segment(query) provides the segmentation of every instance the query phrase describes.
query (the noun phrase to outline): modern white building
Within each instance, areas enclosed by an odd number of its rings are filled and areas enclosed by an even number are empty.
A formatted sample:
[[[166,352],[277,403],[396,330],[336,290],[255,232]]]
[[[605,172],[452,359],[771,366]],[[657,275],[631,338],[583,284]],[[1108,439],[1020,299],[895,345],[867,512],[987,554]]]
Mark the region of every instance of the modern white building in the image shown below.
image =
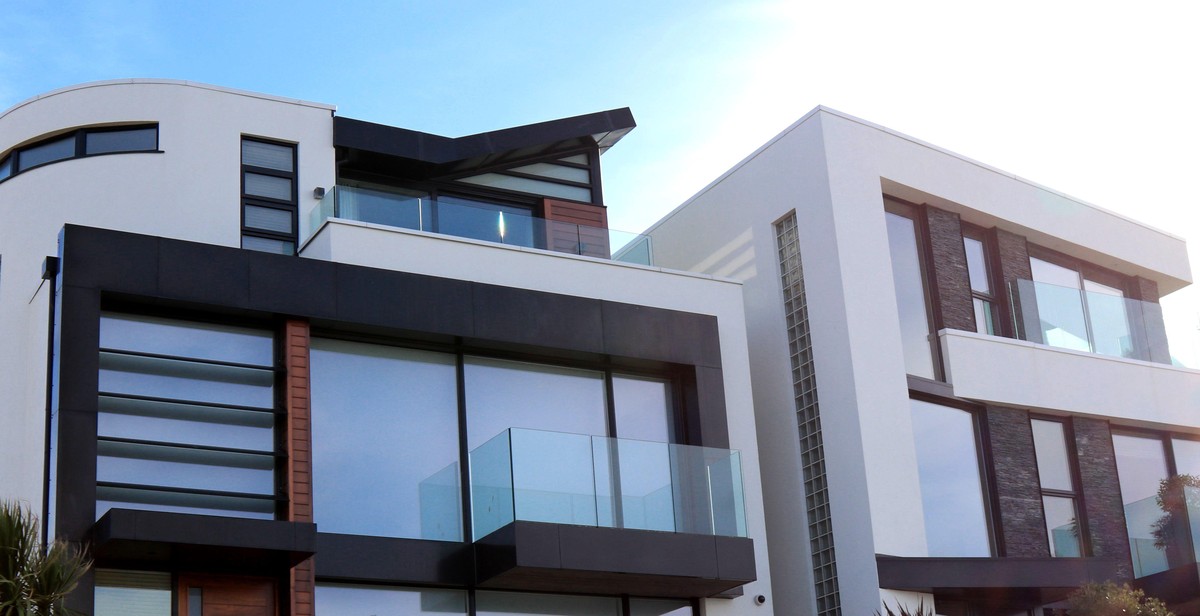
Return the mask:
[[[1200,474],[1200,372],[1172,364],[1157,301],[1191,282],[1185,243],[1180,238],[880,126],[818,107],[650,228],[656,264],[743,282],[776,614],[870,614],[886,605],[933,605],[943,615],[1040,613],[1085,581],[1124,580],[1168,601],[1178,615],[1200,613],[1196,541],[1200,541],[1200,487],[1171,477]]]
[[[750,616],[774,610],[740,282],[649,266],[646,240],[618,238],[607,229],[598,157],[635,126],[626,108],[456,139],[339,117],[331,106],[180,81],[124,80],[81,85],[43,94],[0,113],[0,465],[0,497],[29,503],[55,537],[87,542],[97,565],[69,602],[85,614],[339,614],[549,614],[603,616]]]

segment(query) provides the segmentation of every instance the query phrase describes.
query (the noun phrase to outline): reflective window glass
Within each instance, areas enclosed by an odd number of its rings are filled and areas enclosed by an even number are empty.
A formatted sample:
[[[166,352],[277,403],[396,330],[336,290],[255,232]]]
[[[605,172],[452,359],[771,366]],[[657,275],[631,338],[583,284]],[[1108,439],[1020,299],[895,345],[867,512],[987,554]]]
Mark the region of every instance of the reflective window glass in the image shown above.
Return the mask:
[[[670,385],[668,380],[620,375],[613,374],[613,393],[616,416],[617,438],[634,439],[659,442],[672,442],[672,415]]]
[[[171,574],[164,572],[131,571],[104,569],[95,569],[94,612],[95,616],[170,616],[172,612],[172,593]]]
[[[986,257],[983,242],[977,239],[969,237],[964,237],[964,245],[967,261],[970,285],[973,291],[990,294],[991,290],[987,267]]]
[[[157,149],[158,131],[157,127],[122,130],[88,132],[85,137],[85,152],[89,155],[120,152],[153,151]]]
[[[631,598],[629,616],[693,616],[693,609],[687,601],[668,599],[645,599]]]
[[[457,541],[462,537],[456,357],[449,354],[335,340],[313,339],[311,355],[314,516],[321,529],[327,532]]]
[[[243,236],[241,244],[241,248],[277,254],[290,255],[295,254],[295,246],[293,242],[253,236]]]
[[[911,399],[912,417],[929,556],[950,557],[985,557],[991,555],[990,539],[980,472],[974,417],[970,412]]]
[[[1125,434],[1114,434],[1112,438],[1134,568],[1135,578],[1167,570],[1172,565],[1157,530],[1165,514],[1156,501],[1160,482],[1168,476],[1168,469],[1162,442],[1159,438]]]
[[[505,430],[514,427],[574,434],[606,436],[607,432],[605,384],[603,372],[521,362],[468,356],[465,363],[466,402],[468,419],[468,449],[473,450]]]
[[[12,175],[12,157],[10,156],[0,160],[0,180],[4,180]]]
[[[38,165],[75,157],[76,138],[73,133],[71,136],[21,150],[19,157],[21,171]]]
[[[1182,475],[1187,474],[1200,477],[1200,441],[1187,439],[1175,438],[1172,442],[1176,465],[1177,473]]]
[[[926,301],[923,272],[919,255],[915,223],[912,219],[889,212],[886,216],[894,284],[899,315],[906,370],[908,374],[932,379],[936,377],[933,359],[930,323]]]
[[[255,365],[270,367],[273,363],[273,338],[269,333],[253,329],[227,325],[175,320],[148,316],[110,313],[101,317],[100,343],[101,349],[132,350],[148,353]]]
[[[291,209],[279,209],[246,204],[244,208],[245,226],[252,228],[281,233],[290,233],[293,228],[293,217]]]
[[[589,188],[581,187],[495,173],[489,173],[475,176],[460,178],[459,182],[492,187],[545,196],[566,199],[583,202],[590,202],[592,194]]]
[[[1075,499],[1066,497],[1043,495],[1043,506],[1050,546],[1051,556],[1058,557],[1081,557],[1081,539],[1075,503]]]
[[[1040,480],[1042,488],[1069,491],[1073,491],[1073,484],[1064,429],[1062,422],[1033,419],[1031,423]]]
[[[247,172],[245,173],[244,190],[247,195],[263,197],[289,202],[292,198],[292,179]]]
[[[242,144],[242,164],[286,172],[293,172],[294,147],[290,146],[243,139]]]
[[[973,298],[973,303],[976,325],[976,331],[983,334],[992,335],[996,335],[992,303],[986,300],[978,298]]]
[[[621,612],[620,600],[614,597],[602,597],[524,593],[476,591],[476,616],[620,616]]]
[[[537,226],[529,208],[500,204],[449,196],[439,196],[436,202],[436,231],[444,234],[520,246],[535,247],[535,230]]]
[[[467,615],[467,593],[461,590],[348,585],[323,583],[317,585],[315,595],[316,614],[343,616],[413,616],[427,614],[442,616]]]

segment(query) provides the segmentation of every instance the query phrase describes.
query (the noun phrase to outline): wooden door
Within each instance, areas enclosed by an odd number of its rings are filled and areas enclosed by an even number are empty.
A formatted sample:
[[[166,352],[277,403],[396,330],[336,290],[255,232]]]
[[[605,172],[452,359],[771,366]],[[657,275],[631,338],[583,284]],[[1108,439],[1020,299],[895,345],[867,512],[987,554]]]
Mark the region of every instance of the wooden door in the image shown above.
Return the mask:
[[[181,575],[179,579],[178,596],[178,616],[279,616],[276,603],[277,589],[275,580],[264,578],[200,575]]]

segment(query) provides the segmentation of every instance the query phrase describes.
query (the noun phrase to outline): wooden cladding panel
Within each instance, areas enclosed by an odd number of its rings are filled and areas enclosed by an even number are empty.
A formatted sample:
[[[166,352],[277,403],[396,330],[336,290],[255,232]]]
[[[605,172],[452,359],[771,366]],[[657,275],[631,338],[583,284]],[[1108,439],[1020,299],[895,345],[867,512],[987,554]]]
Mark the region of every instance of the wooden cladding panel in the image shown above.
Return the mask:
[[[313,521],[312,502],[311,414],[310,369],[309,359],[310,331],[308,322],[300,320],[290,320],[285,324],[284,347],[286,378],[287,424],[289,521],[309,522]],[[290,615],[295,616],[313,616],[315,612],[314,604],[315,576],[311,557],[290,571]]]
[[[543,213],[547,220],[546,245],[549,249],[559,252],[604,258],[610,258],[610,249],[607,228],[607,214],[605,206],[548,199],[543,200]]]
[[[180,577],[177,601],[178,615],[183,616],[202,616],[189,612],[189,590],[196,587],[201,591],[203,616],[275,616],[279,615],[276,606],[276,585],[273,580],[267,579],[224,576],[189,575]]]

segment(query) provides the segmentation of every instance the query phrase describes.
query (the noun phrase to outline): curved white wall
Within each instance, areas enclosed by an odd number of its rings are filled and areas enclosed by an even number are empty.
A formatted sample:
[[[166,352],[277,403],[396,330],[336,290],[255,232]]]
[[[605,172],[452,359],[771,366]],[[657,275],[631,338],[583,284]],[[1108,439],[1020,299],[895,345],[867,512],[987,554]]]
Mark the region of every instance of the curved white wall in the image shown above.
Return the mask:
[[[94,125],[158,122],[160,153],[125,153],[59,161],[14,176],[0,184],[0,341],[0,398],[6,426],[0,432],[0,470],[0,498],[18,498],[40,509],[45,415],[45,357],[48,295],[39,278],[44,257],[57,254],[57,235],[64,224],[71,223],[229,246],[241,245],[240,140],[244,134],[298,143],[300,211],[306,211],[313,187],[333,185],[335,169],[331,118],[334,107],[178,81],[127,80],[86,84],[52,92],[23,102],[0,114],[0,157],[16,147],[57,132]]]

